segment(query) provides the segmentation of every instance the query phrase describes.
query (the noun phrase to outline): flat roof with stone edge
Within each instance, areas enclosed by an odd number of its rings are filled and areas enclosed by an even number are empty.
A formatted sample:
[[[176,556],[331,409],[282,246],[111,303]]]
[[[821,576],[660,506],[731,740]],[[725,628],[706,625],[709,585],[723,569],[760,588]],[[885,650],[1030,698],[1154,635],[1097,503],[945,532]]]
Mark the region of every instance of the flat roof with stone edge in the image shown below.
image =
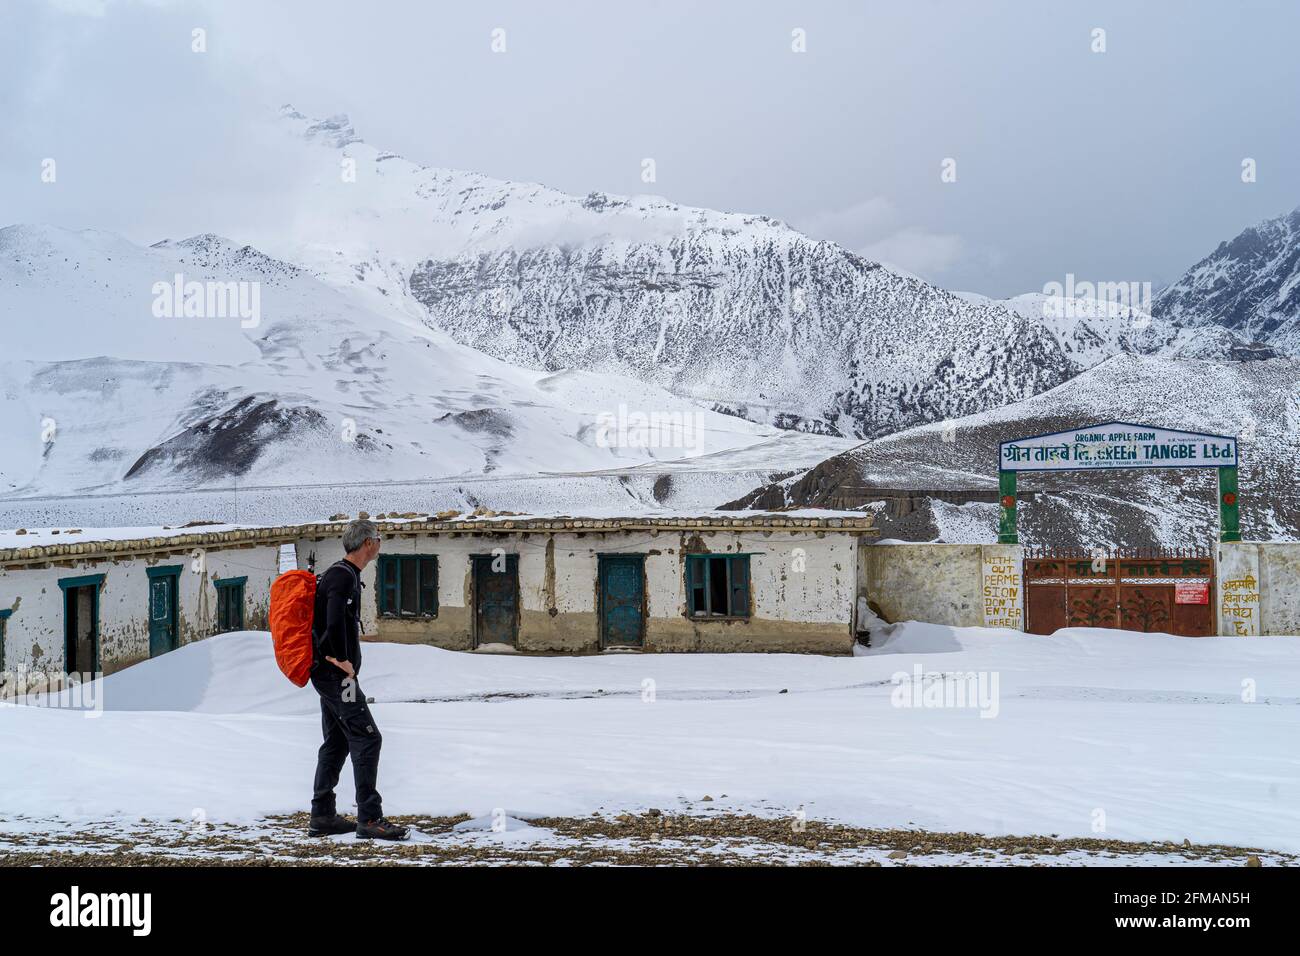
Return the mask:
[[[385,536],[398,537],[431,534],[495,534],[633,531],[831,531],[870,536],[878,534],[872,516],[856,512],[831,512],[804,509],[788,512],[748,512],[653,514],[629,516],[586,517],[562,515],[543,516],[489,512],[474,514],[444,512],[433,516],[410,513],[368,516]],[[101,559],[115,559],[182,553],[198,548],[236,548],[289,543],[305,538],[319,540],[338,536],[352,516],[335,516],[326,522],[250,527],[216,523],[157,529],[83,529],[0,532],[0,545],[14,541],[16,546],[0,546],[0,569]],[[15,542],[30,533],[36,540],[25,546]],[[197,531],[201,525],[212,530]]]

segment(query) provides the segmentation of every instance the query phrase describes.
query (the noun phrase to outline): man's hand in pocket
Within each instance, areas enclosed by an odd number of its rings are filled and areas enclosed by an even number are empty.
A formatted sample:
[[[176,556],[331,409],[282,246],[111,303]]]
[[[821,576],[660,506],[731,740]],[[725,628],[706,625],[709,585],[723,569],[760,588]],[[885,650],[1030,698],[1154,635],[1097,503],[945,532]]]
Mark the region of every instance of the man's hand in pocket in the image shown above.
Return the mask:
[[[345,672],[348,677],[356,678],[354,668],[351,662],[347,660],[340,661],[332,657],[326,656],[326,660]]]

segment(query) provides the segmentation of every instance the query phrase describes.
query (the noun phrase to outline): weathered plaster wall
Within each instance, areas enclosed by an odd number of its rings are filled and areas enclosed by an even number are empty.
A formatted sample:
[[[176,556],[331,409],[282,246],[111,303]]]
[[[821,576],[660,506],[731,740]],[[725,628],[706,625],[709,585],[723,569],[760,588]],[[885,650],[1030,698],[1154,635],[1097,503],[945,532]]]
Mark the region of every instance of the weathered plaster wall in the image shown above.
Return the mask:
[[[861,549],[869,600],[879,608],[881,616],[892,622],[912,620],[955,626],[978,626],[982,623],[981,554],[979,545],[881,544],[865,544]]]
[[[1014,545],[910,544],[878,544],[863,542],[861,549],[861,563],[867,596],[888,622],[911,620],[962,627],[987,626],[1023,630],[1022,548]]]
[[[1300,635],[1300,543],[1220,543],[1217,567],[1218,633],[1229,636]]]
[[[1265,634],[1276,635],[1300,635],[1300,543],[1268,543],[1259,545],[1262,613]]]
[[[518,556],[520,603],[518,649],[530,652],[584,653],[600,650],[598,554],[645,554],[646,618],[646,651],[766,651],[848,653],[852,646],[852,612],[857,573],[857,537],[834,531],[714,531],[690,532],[646,530],[580,533],[389,535],[383,553],[437,555],[439,611],[435,619],[399,620],[378,617],[374,565],[364,572],[363,628],[383,640],[430,643],[455,650],[474,647],[471,554],[492,554],[494,547]],[[686,617],[684,557],[686,553],[751,553],[751,617],[747,620],[695,620]],[[301,566],[314,554],[318,573],[343,556],[338,539],[304,539],[297,544]]]
[[[270,584],[276,575],[278,548],[267,546],[205,551],[200,561],[190,552],[154,559],[89,560],[65,563],[59,567],[0,569],[0,607],[12,608],[6,631],[5,668],[56,671],[64,670],[64,605],[59,579],[101,574],[106,577],[99,587],[100,666],[106,674],[149,658],[147,567],[181,565],[177,591],[179,642],[183,644],[210,636],[216,629],[216,579],[245,577],[245,626],[250,629],[266,628]]]
[[[600,650],[598,554],[645,554],[646,627],[644,648],[650,651],[759,651],[848,653],[852,646],[852,614],[858,579],[856,535],[835,530],[643,530],[541,533],[392,533],[384,543],[385,553],[437,555],[439,567],[439,612],[433,620],[378,618],[374,565],[366,569],[362,613],[365,632],[382,640],[430,643],[457,650],[474,647],[471,554],[492,554],[494,547],[519,556],[519,650],[538,653],[582,653]],[[207,549],[199,562],[190,551],[149,559],[126,555],[61,561],[60,566],[0,569],[0,607],[13,609],[6,632],[6,667],[61,671],[64,667],[64,608],[59,579],[103,573],[99,594],[100,662],[107,673],[148,658],[148,567],[179,565],[178,592],[179,641],[183,644],[212,635],[216,626],[216,578],[245,577],[245,627],[258,629],[266,627],[270,585],[279,572],[276,544]],[[686,553],[750,553],[750,618],[703,621],[686,617],[684,557]],[[296,543],[299,568],[313,556],[317,572],[343,556],[338,538],[303,538]]]

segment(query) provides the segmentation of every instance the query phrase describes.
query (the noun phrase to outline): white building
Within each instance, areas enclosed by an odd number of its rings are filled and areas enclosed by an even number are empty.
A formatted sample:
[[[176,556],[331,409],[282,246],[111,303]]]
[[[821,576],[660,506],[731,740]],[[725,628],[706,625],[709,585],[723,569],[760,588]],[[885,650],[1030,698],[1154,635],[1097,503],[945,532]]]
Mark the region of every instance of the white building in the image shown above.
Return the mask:
[[[363,628],[373,638],[467,650],[498,644],[533,653],[592,653],[616,646],[653,651],[759,651],[849,653],[855,638],[854,609],[863,584],[858,545],[876,534],[868,516],[728,513],[699,516],[592,518],[505,516],[376,520],[385,539],[380,559],[364,571]],[[270,585],[281,569],[283,547],[292,566],[322,571],[341,556],[342,521],[299,526],[162,531],[146,537],[97,540],[93,533],[5,535],[0,552],[0,670],[108,673],[225,630],[266,628]]]

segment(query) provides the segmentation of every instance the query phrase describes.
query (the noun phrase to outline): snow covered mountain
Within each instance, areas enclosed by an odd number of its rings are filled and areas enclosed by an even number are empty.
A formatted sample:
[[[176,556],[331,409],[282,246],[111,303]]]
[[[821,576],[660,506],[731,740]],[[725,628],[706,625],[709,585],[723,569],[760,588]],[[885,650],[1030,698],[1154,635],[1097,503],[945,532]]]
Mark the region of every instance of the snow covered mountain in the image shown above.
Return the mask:
[[[1300,358],[1225,363],[1124,355],[1110,359],[1057,388],[1027,400],[941,425],[921,426],[866,443],[806,471],[755,490],[729,507],[804,507],[861,508],[876,512],[884,535],[908,540],[995,541],[998,516],[997,477],[998,444],[1015,438],[1117,420],[1239,436],[1242,534],[1248,540],[1300,540]],[[1021,543],[1081,547],[1202,547],[1216,540],[1218,517],[1213,473],[1200,470],[1037,473],[1024,476],[1018,488]]]
[[[541,370],[577,368],[629,375],[754,421],[849,436],[877,437],[914,424],[958,417],[1017,401],[1051,388],[1118,352],[1194,347],[1164,323],[1121,315],[1051,324],[1029,310],[953,294],[872,263],[830,242],[816,241],[768,217],[690,208],[653,196],[568,195],[546,187],[419,165],[361,142],[345,116],[316,123],[287,106],[283,123],[304,147],[311,186],[301,201],[300,241],[269,235],[260,245],[324,278],[400,304],[461,342],[516,365]],[[1196,355],[1218,357],[1237,344],[1228,334],[1195,342]]]
[[[109,233],[14,225],[0,230],[0,316],[5,338],[0,363],[0,496],[201,488],[239,482],[292,485],[608,469],[742,450],[772,441],[783,432],[702,409],[640,380],[581,371],[551,373],[518,369],[463,346],[396,309],[382,309],[352,289],[330,287],[297,266],[210,234],[144,248]],[[620,407],[660,414],[667,426],[652,435],[620,427]],[[237,304],[258,306],[236,315]]]
[[[7,496],[214,487],[233,482],[289,485],[584,472],[622,475],[657,500],[668,485],[712,487],[721,501],[758,482],[807,468],[861,438],[876,439],[914,426],[1024,407],[1022,403],[1129,354],[1173,360],[1267,359],[1277,353],[1250,341],[1259,333],[1279,338],[1287,326],[1238,321],[1236,327],[1157,307],[1155,316],[1118,307],[1054,317],[1039,294],[1001,301],[942,290],[760,216],[686,207],[658,197],[572,196],[547,187],[420,165],[362,142],[345,116],[315,122],[287,106],[276,125],[295,173],[276,213],[238,233],[249,246],[206,234],[143,248],[114,235],[17,225],[0,231],[0,318],[7,337],[0,365],[0,433],[13,453],[0,460],[0,494]],[[606,441],[602,424],[623,409],[701,422],[688,448]],[[258,317],[186,315],[185,282],[237,305],[255,288]],[[1272,274],[1294,273],[1294,225],[1275,237]],[[1294,283],[1277,280],[1277,302],[1293,302]],[[730,477],[710,484],[701,476],[722,471]]]
[[[1290,354],[1300,354],[1300,207],[1289,213],[1248,228],[1231,240],[1225,241],[1155,298],[1155,314],[1189,327],[1218,326],[1248,338],[1260,340]]]

